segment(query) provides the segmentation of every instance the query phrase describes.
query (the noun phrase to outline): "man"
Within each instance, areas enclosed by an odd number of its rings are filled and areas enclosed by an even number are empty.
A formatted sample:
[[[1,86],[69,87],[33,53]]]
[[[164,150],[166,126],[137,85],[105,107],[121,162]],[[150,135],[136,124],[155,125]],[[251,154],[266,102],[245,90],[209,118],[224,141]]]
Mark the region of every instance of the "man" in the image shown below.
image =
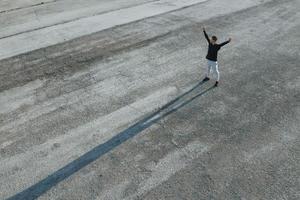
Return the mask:
[[[208,70],[206,76],[203,80],[203,81],[207,81],[211,79],[209,78],[211,70],[217,75],[217,79],[215,85],[217,87],[219,83],[220,76],[219,73],[217,60],[218,52],[221,48],[223,46],[231,42],[231,38],[229,38],[229,40],[224,42],[220,44],[217,44],[217,37],[212,35],[211,40],[208,36],[204,27],[203,30],[205,37],[207,40],[209,44],[208,48],[208,52],[206,58],[208,62]]]

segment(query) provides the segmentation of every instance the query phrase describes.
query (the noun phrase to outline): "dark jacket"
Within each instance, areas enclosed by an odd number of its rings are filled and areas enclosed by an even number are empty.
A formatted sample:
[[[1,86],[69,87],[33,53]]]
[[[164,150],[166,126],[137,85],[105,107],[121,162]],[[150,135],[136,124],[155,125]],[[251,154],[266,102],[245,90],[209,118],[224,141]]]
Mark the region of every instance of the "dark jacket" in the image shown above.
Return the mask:
[[[209,38],[206,32],[204,31],[205,38],[206,38],[209,44],[208,48],[208,52],[206,58],[207,59],[213,61],[217,61],[218,52],[221,48],[223,46],[229,43],[229,40],[220,44],[213,44],[211,43]]]

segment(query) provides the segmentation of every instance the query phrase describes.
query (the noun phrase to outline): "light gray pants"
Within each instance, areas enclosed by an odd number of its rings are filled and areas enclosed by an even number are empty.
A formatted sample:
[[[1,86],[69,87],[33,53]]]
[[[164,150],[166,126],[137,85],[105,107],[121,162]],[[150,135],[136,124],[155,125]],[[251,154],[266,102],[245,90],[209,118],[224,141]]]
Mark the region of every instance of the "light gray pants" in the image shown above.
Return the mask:
[[[219,81],[220,77],[218,68],[218,64],[217,61],[206,60],[208,61],[208,70],[206,76],[209,77],[212,69],[214,74],[215,73],[217,76],[217,81]]]

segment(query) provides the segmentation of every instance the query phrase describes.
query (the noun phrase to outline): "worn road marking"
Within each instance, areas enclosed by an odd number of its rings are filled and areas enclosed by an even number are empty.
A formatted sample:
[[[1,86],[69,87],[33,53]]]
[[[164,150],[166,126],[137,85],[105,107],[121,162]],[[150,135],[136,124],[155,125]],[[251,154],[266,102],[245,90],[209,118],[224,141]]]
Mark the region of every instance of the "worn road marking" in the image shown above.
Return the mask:
[[[177,101],[171,101],[175,103],[173,104],[166,104],[170,107],[163,106],[164,109],[160,109],[149,116],[142,119],[133,125],[121,132],[114,136],[106,142],[102,143],[78,158],[63,167],[37,183],[17,194],[9,198],[8,200],[36,199],[43,194],[59,183],[72,175],[81,169],[102,156],[123,143],[138,134],[163,118],[178,110],[178,108],[172,108]],[[181,108],[195,99],[203,95],[215,87],[211,87],[209,88],[195,94],[190,98],[188,100],[184,100],[184,103],[180,103]],[[160,117],[154,117],[161,113]],[[176,98],[180,101],[181,99]]]
[[[80,37],[86,35],[101,31],[116,26],[129,23],[146,18],[177,10],[185,7],[194,5],[198,3],[204,2],[207,0],[160,0],[162,1],[152,2],[137,6],[114,11],[107,13],[90,17],[67,23],[49,27],[43,29],[37,30],[6,38],[0,40],[0,59],[2,59],[10,57],[28,52],[60,43]]]

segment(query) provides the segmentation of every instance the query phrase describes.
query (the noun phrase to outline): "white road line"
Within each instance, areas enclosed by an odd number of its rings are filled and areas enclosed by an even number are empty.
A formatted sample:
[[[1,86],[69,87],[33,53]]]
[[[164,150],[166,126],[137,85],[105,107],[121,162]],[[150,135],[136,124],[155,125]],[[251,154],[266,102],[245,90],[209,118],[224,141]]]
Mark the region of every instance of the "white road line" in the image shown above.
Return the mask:
[[[4,199],[36,183],[38,179],[42,179],[66,165],[76,158],[77,158],[97,145],[105,143],[119,133],[118,128],[128,126],[138,120],[143,116],[143,113],[137,112],[132,107],[142,110],[148,113],[160,107],[174,98],[178,91],[176,87],[164,87],[148,96],[109,114],[98,118],[90,122],[71,130],[67,133],[50,140],[40,145],[34,146],[29,150],[24,153],[13,156],[8,158],[0,159],[0,174],[11,174],[6,177],[6,184],[0,179],[0,191],[5,191],[0,196],[0,198]],[[21,169],[14,173],[14,166],[17,166]],[[60,148],[53,149],[54,144],[59,144]],[[9,143],[5,143],[0,146],[3,147]],[[14,190],[9,189],[14,187]]]
[[[137,6],[119,10],[95,16],[90,17],[67,23],[49,27],[43,29],[37,30],[6,38],[0,40],[0,59],[2,59],[14,56],[63,42],[86,35],[101,31],[115,26],[130,23],[142,19],[151,17],[172,11],[203,2],[208,0],[162,0]]]
[[[125,198],[123,196],[124,192],[131,182],[131,180],[127,180],[105,191],[99,196],[98,195],[97,200],[109,199],[112,200],[122,199],[125,200],[138,199],[137,197],[142,195],[150,191],[166,181],[175,174],[182,170],[187,166],[191,164],[192,161],[207,152],[212,148],[213,144],[209,144],[203,143],[199,141],[193,141],[184,147],[168,153],[156,163],[152,162],[146,167],[151,173],[149,177],[143,179],[143,180],[139,185],[135,193]]]
[[[3,39],[9,37],[36,30],[40,30],[47,27],[55,26],[59,24],[64,24],[84,18],[99,15],[106,13],[111,12],[118,10],[136,6],[155,1],[158,0],[101,0],[103,1],[95,0],[75,0],[64,0],[62,1],[56,1],[54,4],[50,3],[26,8],[13,10],[10,12],[6,12],[0,13],[0,23],[3,23],[0,27],[0,39]],[[1,2],[0,5],[1,8]]]
[[[150,177],[149,177],[142,182],[134,195],[127,197],[126,200],[132,199],[136,199],[140,196],[150,191],[169,179],[172,176],[187,166],[195,159],[199,157],[204,153],[210,151],[212,144],[208,144],[202,143],[198,141],[193,141],[183,148],[177,150],[168,154],[160,160],[157,164],[153,166],[149,166],[148,169],[152,172]]]
[[[56,1],[54,0],[13,0],[15,1],[7,0],[4,0],[0,1],[0,13],[3,12],[11,11],[12,10],[24,8],[40,4],[50,3]]]

